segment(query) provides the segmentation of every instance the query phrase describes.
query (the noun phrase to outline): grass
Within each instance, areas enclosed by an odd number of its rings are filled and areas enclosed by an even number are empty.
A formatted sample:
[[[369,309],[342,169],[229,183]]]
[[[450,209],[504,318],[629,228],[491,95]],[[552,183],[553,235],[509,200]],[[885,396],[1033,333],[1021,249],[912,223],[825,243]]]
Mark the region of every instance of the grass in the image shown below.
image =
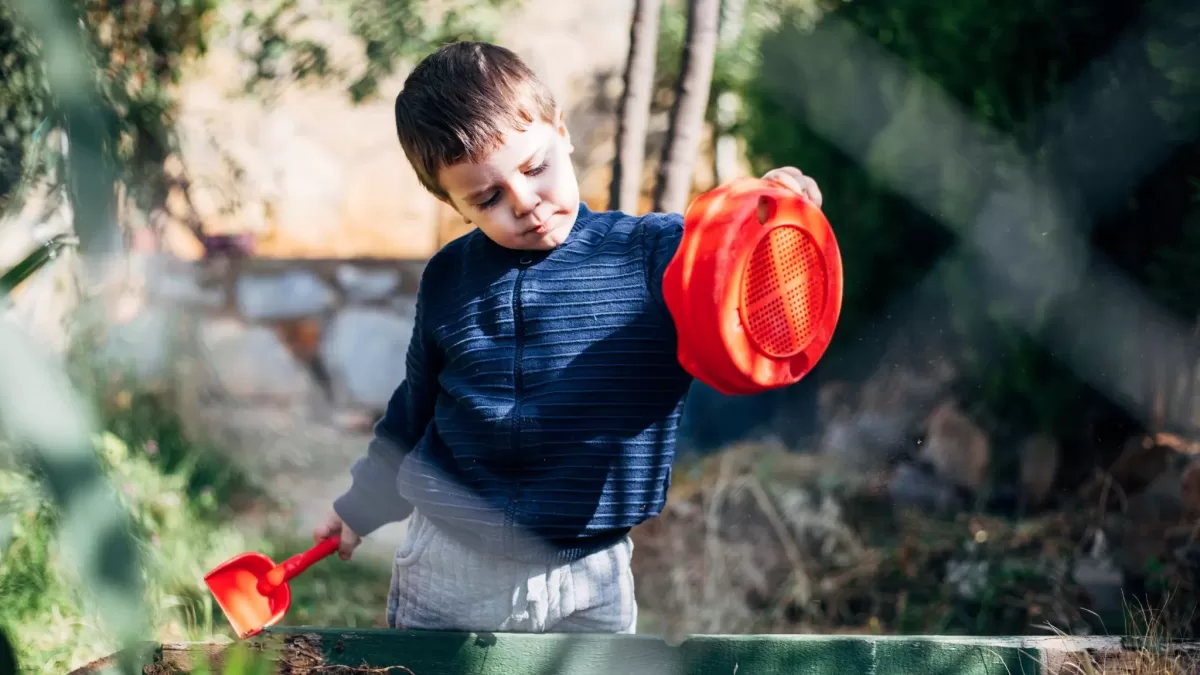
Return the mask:
[[[202,580],[208,570],[241,551],[260,551],[278,562],[312,545],[294,533],[255,532],[237,520],[240,512],[267,499],[222,459],[222,451],[186,437],[182,424],[160,392],[118,389],[110,395],[99,395],[96,388],[92,398],[105,430],[95,436],[95,452],[130,516],[145,559],[146,602],[155,634],[147,638],[157,641],[232,640],[233,634]],[[115,644],[89,608],[90,599],[81,589],[56,540],[56,511],[27,472],[12,466],[0,469],[0,619],[0,628],[15,645],[22,674],[62,673],[113,652]],[[362,562],[339,562],[314,565],[292,584],[293,600],[285,625],[380,626],[389,572]]]
[[[1132,628],[1130,637],[1125,640],[1119,652],[1077,652],[1060,664],[1042,664],[1042,668],[1065,675],[1193,675],[1200,671],[1200,654],[1193,649],[1180,649],[1175,645],[1180,640],[1171,620],[1172,612],[1159,610],[1138,602],[1125,602],[1126,623]],[[1064,633],[1047,625],[1048,631],[1061,637],[1069,637]]]

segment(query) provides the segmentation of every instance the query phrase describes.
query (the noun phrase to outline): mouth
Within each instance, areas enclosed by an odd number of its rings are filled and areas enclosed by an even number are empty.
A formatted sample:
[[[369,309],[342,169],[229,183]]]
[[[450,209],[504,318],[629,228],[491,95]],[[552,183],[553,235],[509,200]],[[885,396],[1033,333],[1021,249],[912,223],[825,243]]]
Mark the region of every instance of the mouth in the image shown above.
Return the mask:
[[[544,235],[551,231],[554,227],[555,220],[553,215],[543,221],[533,226],[526,230],[525,234],[531,234]]]

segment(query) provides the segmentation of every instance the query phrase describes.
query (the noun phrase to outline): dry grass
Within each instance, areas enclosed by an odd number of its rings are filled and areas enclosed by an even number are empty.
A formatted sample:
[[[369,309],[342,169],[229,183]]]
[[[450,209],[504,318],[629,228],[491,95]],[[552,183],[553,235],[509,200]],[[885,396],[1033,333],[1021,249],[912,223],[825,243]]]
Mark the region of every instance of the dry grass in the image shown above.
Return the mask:
[[[1200,672],[1200,650],[1193,644],[1180,642],[1176,638],[1177,632],[1169,622],[1170,613],[1148,607],[1140,603],[1126,603],[1126,609],[1131,623],[1139,629],[1134,634],[1123,639],[1119,649],[1074,651],[1066,655],[1055,663],[1042,663],[1045,672],[1065,675],[1192,675]],[[1068,637],[1056,631],[1061,637]]]
[[[733,447],[719,454],[679,465],[665,513],[636,530],[635,570],[646,631],[677,637],[691,633],[832,633],[1002,635],[1093,634],[1103,622],[1086,609],[1090,602],[1087,590],[1072,580],[1072,561],[1085,555],[1099,524],[1112,533],[1118,553],[1151,551],[1144,542],[1164,538],[1156,528],[1134,523],[1116,524],[1111,517],[1088,509],[1016,521],[965,513],[950,521],[895,508],[883,491],[885,477],[851,472],[815,455],[790,453],[779,447],[758,444]],[[1159,564],[1155,582],[1180,589],[1161,615],[1181,629],[1191,622],[1193,571],[1177,564]],[[1126,622],[1143,626],[1141,634],[1154,635],[1163,625],[1146,621],[1144,614]]]

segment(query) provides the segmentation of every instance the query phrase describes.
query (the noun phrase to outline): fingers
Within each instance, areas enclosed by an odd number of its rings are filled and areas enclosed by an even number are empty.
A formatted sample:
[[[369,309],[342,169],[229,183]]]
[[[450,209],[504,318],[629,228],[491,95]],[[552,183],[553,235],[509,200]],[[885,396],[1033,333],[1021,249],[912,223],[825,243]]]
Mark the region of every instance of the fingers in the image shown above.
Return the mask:
[[[342,521],[334,512],[330,512],[324,521],[316,526],[313,531],[313,537],[314,543],[318,543],[323,540],[331,537],[340,534],[342,529]]]
[[[823,197],[815,180],[810,177],[805,176],[800,180],[801,186],[800,192],[807,197],[810,202],[819,209],[823,203]]]
[[[340,542],[338,552],[339,557],[344,560],[350,560],[355,549],[359,544],[361,540],[359,536],[347,527],[343,527],[342,529]]]
[[[314,542],[319,542],[334,536],[340,536],[338,552],[339,557],[344,560],[351,559],[353,551],[361,542],[359,535],[346,526],[336,512],[330,511],[325,521],[314,528],[313,534]]]
[[[782,167],[771,170],[762,177],[766,180],[771,180],[791,189],[802,195],[812,204],[820,208],[823,202],[823,197],[815,180],[805,175],[798,169],[794,167]]]

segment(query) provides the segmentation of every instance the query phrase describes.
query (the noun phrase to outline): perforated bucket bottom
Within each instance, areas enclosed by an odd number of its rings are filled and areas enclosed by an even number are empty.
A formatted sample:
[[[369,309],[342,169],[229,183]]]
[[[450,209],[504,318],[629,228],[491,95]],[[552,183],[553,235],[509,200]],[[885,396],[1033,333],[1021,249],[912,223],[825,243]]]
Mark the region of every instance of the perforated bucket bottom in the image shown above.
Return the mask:
[[[748,336],[764,354],[774,358],[786,358],[799,354],[811,341],[824,310],[827,281],[826,271],[817,246],[812,237],[798,226],[783,225],[771,229],[758,243],[745,270],[742,289],[741,312]]]

